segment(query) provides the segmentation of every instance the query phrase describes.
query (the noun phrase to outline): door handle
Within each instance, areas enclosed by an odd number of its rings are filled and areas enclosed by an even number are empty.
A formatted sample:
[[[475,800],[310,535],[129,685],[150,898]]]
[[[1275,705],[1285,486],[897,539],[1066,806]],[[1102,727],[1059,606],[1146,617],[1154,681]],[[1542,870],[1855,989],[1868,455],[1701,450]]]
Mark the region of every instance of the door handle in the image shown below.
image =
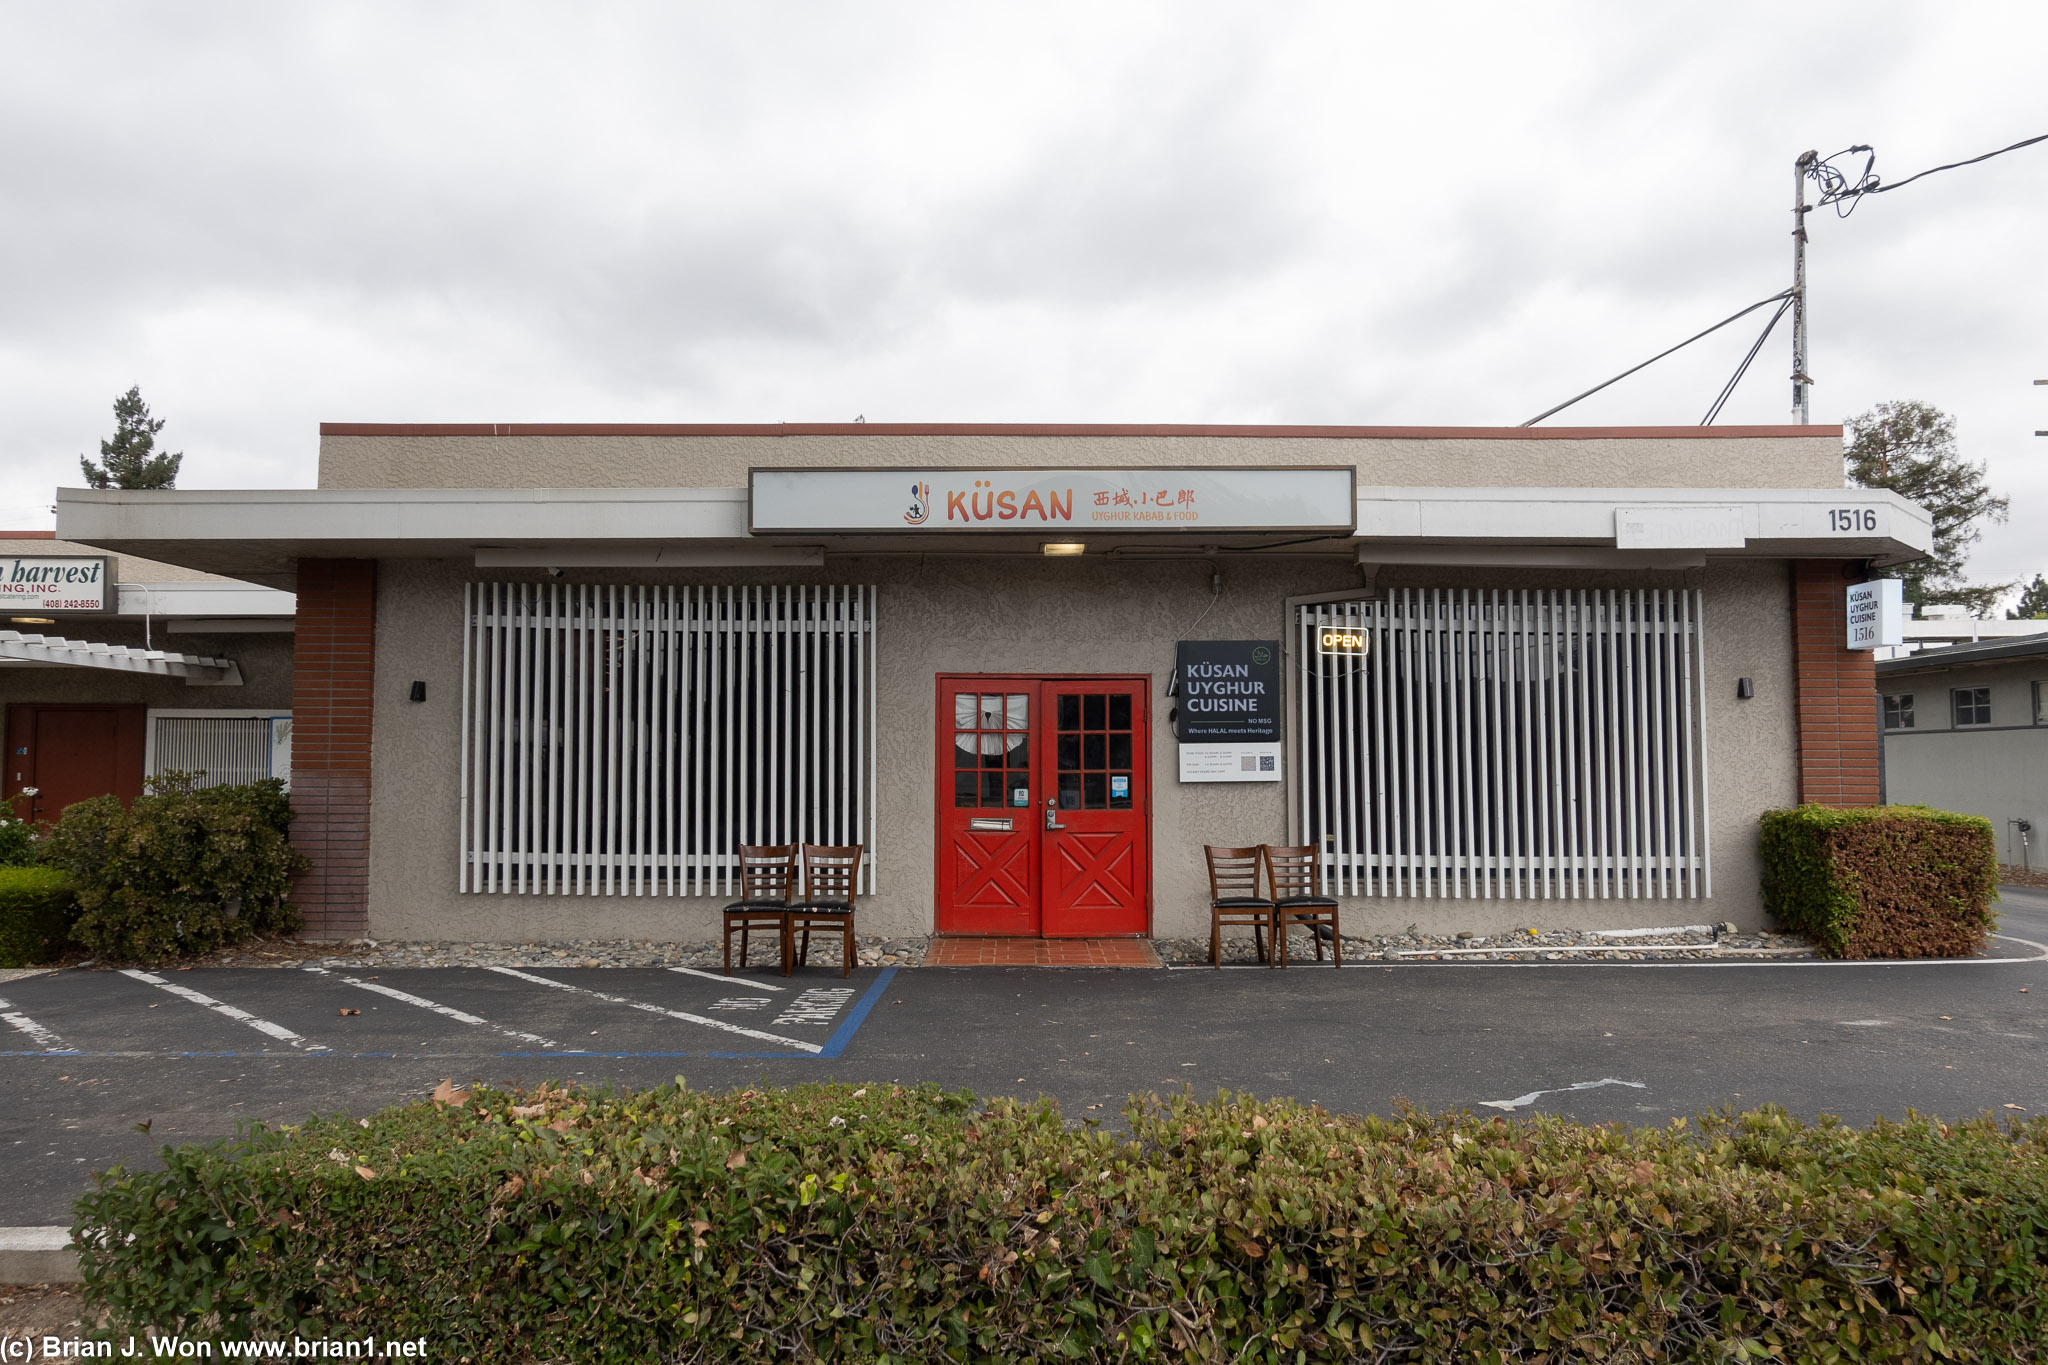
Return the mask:
[[[1045,821],[1044,828],[1048,831],[1059,831],[1068,828],[1065,824],[1056,821],[1056,797],[1049,796],[1046,800],[1045,807]]]

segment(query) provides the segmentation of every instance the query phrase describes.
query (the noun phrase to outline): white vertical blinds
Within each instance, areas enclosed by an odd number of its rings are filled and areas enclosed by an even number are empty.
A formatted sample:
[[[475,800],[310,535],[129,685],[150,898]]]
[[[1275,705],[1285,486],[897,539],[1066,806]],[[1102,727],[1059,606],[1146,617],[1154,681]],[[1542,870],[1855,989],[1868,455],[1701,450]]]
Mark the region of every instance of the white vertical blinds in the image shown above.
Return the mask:
[[[243,785],[276,776],[287,777],[289,772],[274,770],[275,728],[280,722],[289,731],[290,717],[232,715],[220,716],[152,715],[148,765],[151,776],[171,771],[199,774],[194,786]]]
[[[862,586],[687,586],[476,583],[465,586],[460,890],[474,892],[591,895],[737,895],[737,848],[743,844],[864,844],[863,891],[874,891],[875,726],[874,589]]]
[[[1297,617],[1299,828],[1324,851],[1326,884],[1334,894],[1382,897],[1563,898],[1694,898],[1712,895],[1705,754],[1704,629],[1698,590],[1404,589],[1377,600],[1303,605]],[[1371,637],[1364,658],[1326,657],[1315,652],[1319,625],[1356,625]]]

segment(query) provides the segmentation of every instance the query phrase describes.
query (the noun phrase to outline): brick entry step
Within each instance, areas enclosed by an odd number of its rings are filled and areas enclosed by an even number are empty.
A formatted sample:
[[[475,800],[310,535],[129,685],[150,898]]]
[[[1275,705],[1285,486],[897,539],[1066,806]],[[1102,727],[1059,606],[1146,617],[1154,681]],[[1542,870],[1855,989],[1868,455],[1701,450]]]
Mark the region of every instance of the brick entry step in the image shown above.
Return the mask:
[[[1150,940],[1129,938],[1091,939],[1051,939],[1016,937],[942,937],[932,940],[923,965],[928,966],[1023,966],[1163,968]]]

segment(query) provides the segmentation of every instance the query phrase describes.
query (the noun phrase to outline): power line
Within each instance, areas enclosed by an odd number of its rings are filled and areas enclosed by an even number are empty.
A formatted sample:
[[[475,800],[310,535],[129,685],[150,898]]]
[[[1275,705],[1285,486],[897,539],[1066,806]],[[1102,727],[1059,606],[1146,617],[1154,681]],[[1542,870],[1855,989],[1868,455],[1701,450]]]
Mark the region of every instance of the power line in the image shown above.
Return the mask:
[[[1788,292],[1778,308],[1771,316],[1764,329],[1736,369],[1701,422],[1702,426],[1712,425],[1779,322],[1794,301]]]
[[[1823,192],[1818,206],[1835,206],[1838,216],[1848,217],[1863,196],[1893,191],[1932,174],[1976,164],[2000,155],[2048,140],[2048,134],[2043,134],[1964,160],[1933,167],[1896,182],[1885,183],[1872,172],[1876,153],[1870,146],[1858,144],[1814,163],[1809,172]],[[1868,153],[1862,170],[1853,181],[1829,164],[1838,158],[1858,152]]]
[[[1663,358],[1753,312],[1772,303],[1790,299],[1794,291],[1786,290],[1772,295],[1745,308],[1670,348],[1596,386],[1525,421],[1521,426],[1529,427],[1624,379]]]

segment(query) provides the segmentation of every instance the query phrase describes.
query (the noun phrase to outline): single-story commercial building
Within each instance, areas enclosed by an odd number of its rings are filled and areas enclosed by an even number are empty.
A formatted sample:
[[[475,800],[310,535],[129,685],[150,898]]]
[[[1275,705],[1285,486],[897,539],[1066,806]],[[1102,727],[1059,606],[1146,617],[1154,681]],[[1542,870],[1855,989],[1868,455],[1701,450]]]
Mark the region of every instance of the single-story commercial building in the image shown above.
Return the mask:
[[[1998,837],[2001,861],[2024,869],[2045,862],[2042,843],[2048,822],[2048,634],[2036,633],[2026,637],[1930,650],[1878,663],[1886,799],[1981,815],[1990,820]]]
[[[1755,816],[1776,804],[1877,799],[1872,656],[1844,648],[1844,589],[1870,570],[1929,550],[1929,515],[1890,493],[1842,488],[1840,428],[1472,429],[851,424],[756,426],[324,425],[316,490],[61,491],[58,530],[71,541],[297,593],[293,690],[295,838],[316,862],[299,895],[316,935],[471,939],[710,937],[735,884],[736,847],[796,840],[866,845],[862,932],[1184,936],[1208,931],[1202,844],[1314,843],[1352,929],[1758,922]]]
[[[49,532],[0,532],[0,702],[7,748],[0,789],[21,817],[49,823],[70,803],[106,793],[130,798],[141,793],[146,776],[173,770],[201,774],[206,785],[290,776],[293,598],[289,592],[57,539]]]

